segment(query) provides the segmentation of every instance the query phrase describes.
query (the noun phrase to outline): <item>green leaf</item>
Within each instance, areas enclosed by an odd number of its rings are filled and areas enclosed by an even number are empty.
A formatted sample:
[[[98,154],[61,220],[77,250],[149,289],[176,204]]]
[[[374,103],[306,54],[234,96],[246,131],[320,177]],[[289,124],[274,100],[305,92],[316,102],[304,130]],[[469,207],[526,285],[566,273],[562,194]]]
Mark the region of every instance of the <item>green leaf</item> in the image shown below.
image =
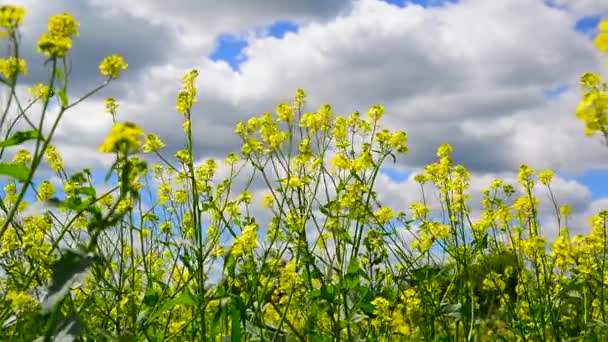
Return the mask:
[[[350,261],[347,270],[347,275],[359,275],[360,267],[360,265],[356,256],[354,256]]]
[[[148,286],[146,290],[144,295],[143,302],[146,306],[151,307],[155,306],[159,299],[159,296],[156,290],[151,286]]]
[[[21,144],[25,141],[30,140],[36,140],[42,138],[38,130],[30,130],[28,131],[21,131],[17,132],[10,137],[6,140],[0,143],[0,148],[2,148]]]
[[[60,90],[58,94],[60,98],[62,107],[67,107],[68,105],[68,98],[66,92],[64,90]]]
[[[241,341],[241,327],[240,316],[242,305],[240,297],[234,296],[231,301],[231,320],[232,322],[231,341],[238,342],[236,341]]]
[[[192,307],[196,307],[198,304],[196,298],[190,293],[183,293],[183,294],[179,296],[164,303],[161,308],[161,311],[165,311],[170,309],[177,305],[182,305]]]
[[[86,254],[77,250],[67,250],[53,266],[53,276],[48,288],[48,293],[41,305],[43,314],[51,312],[54,308],[67,294],[72,286],[83,279],[89,268],[98,257],[92,253]]]
[[[82,324],[75,316],[71,316],[64,321],[58,328],[58,330],[54,338],[54,341],[59,342],[71,342],[76,341],[78,337],[80,337],[84,328]]]
[[[55,72],[57,79],[61,79],[63,75],[63,71],[61,69],[57,68],[55,71]]]
[[[0,163],[0,175],[5,175],[13,178],[19,180],[17,181],[23,182],[27,181],[28,176],[30,171],[26,166],[18,164]]]

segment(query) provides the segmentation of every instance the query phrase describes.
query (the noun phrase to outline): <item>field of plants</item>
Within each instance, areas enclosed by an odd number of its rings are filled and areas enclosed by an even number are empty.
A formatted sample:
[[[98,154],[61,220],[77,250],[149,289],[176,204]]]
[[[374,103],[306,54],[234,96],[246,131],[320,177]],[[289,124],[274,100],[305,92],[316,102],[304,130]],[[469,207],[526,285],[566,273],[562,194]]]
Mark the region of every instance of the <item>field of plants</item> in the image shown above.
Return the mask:
[[[437,160],[414,178],[421,184],[422,198],[409,208],[389,208],[379,203],[375,188],[381,167],[407,154],[407,133],[382,127],[383,106],[375,105],[364,114],[336,115],[328,103],[315,110],[307,107],[305,90],[298,89],[291,103],[279,103],[275,110],[236,124],[234,133],[242,139],[241,150],[222,159],[196,160],[191,125],[197,104],[196,69],[184,75],[175,108],[183,120],[183,149],[169,156],[159,135],[143,131],[136,123],[122,122],[119,102],[108,97],[105,108],[115,123],[98,150],[115,158],[109,170],[67,170],[52,140],[66,113],[118,79],[128,66],[122,56],[110,55],[98,64],[103,82],[80,99],[70,96],[68,64],[73,37],[79,34],[79,22],[67,12],[48,18],[48,31],[40,36],[37,48],[46,58],[47,80],[29,89],[29,98],[20,97],[16,86],[29,67],[20,54],[20,27],[27,15],[24,7],[0,6],[0,37],[8,55],[0,60],[0,81],[4,94],[0,117],[0,169],[4,188],[0,197],[0,341],[512,341],[605,341],[608,336],[608,207],[590,218],[585,235],[571,235],[568,220],[572,209],[553,196],[551,183],[554,172],[521,166],[517,185],[495,179],[483,193],[482,219],[471,218],[468,170],[452,161],[449,143],[437,147]],[[603,134],[608,147],[608,86],[598,74],[588,73],[580,78],[584,96],[574,114],[584,123],[586,135]],[[552,242],[543,236],[538,216],[539,201],[531,192],[542,186],[553,201],[559,234]],[[603,52],[608,52],[608,21],[601,23],[595,45]],[[426,199],[436,195],[442,200],[441,212],[432,211]],[[253,184],[264,184],[267,194],[257,199],[249,190]],[[103,190],[92,183],[97,172],[107,177]],[[252,217],[252,207],[261,205],[267,216]],[[62,189],[45,177],[52,174],[61,180]]]

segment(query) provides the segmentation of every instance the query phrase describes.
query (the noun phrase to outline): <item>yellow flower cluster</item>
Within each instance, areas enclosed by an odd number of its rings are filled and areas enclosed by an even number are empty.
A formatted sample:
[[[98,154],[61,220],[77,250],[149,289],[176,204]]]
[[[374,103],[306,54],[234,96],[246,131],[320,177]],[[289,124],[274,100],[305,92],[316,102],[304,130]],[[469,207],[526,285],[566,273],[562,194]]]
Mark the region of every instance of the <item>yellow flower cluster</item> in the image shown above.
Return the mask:
[[[576,109],[576,117],[585,124],[585,132],[587,136],[591,136],[598,131],[608,134],[608,117],[606,113],[608,108],[608,95],[605,91],[608,86],[604,83],[599,75],[591,73],[585,73],[581,79],[581,85],[583,92],[583,97]]]
[[[232,246],[231,253],[236,257],[242,256],[246,253],[250,252],[257,247],[257,225],[251,224],[244,227],[241,233],[241,236],[236,237]]]
[[[178,94],[177,99],[176,109],[180,114],[185,115],[189,112],[192,106],[197,100],[196,98],[197,90],[194,84],[195,80],[198,75],[198,70],[192,70],[183,77],[182,82],[182,91]]]
[[[25,292],[21,291],[9,291],[6,296],[6,300],[10,301],[11,308],[15,311],[20,313],[26,311],[31,308],[36,304],[36,300],[29,294]]]
[[[604,20],[599,23],[598,28],[599,32],[594,41],[594,45],[601,51],[604,52],[608,52],[608,20]]]
[[[145,136],[145,132],[140,127],[133,123],[128,122],[126,123],[116,123],[107,137],[103,144],[99,147],[99,151],[103,153],[118,153],[125,155],[138,152],[142,144],[142,140]]]
[[[4,75],[7,78],[11,79],[17,76],[18,74],[25,75],[27,74],[27,70],[26,61],[23,59],[18,59],[14,57],[10,57],[7,59],[0,59],[0,73]]]
[[[127,70],[128,65],[125,61],[121,55],[114,54],[104,58],[100,64],[99,69],[102,76],[108,76],[112,79],[116,79],[120,77],[121,70]]]
[[[54,96],[54,90],[48,86],[41,83],[40,83],[36,85],[36,86],[28,88],[28,90],[35,98],[36,99],[41,99],[42,101],[46,101],[50,98]]]
[[[54,145],[48,145],[47,149],[45,151],[45,156],[52,170],[56,172],[58,172],[63,169],[63,160],[61,156]]]
[[[166,146],[164,143],[157,135],[153,134],[148,134],[145,139],[145,142],[143,147],[143,151],[147,153],[156,151]]]
[[[18,6],[4,5],[0,7],[0,27],[6,30],[0,33],[0,38],[8,37],[13,36],[15,30],[21,25],[26,14],[25,8]]]
[[[70,13],[64,13],[50,17],[48,24],[48,32],[42,34],[38,42],[38,51],[51,58],[62,58],[72,46],[72,36],[78,36],[79,32],[77,29],[80,23],[76,21]]]

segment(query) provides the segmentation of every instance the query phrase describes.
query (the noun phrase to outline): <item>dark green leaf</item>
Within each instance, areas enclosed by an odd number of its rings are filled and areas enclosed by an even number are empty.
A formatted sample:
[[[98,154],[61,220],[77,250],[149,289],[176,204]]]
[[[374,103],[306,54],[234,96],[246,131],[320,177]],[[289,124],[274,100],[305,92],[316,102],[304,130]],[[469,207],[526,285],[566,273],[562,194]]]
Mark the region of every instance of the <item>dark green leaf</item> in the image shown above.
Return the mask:
[[[150,286],[149,288],[148,286],[144,295],[143,302],[146,306],[153,307],[158,302],[159,298],[159,296],[157,292],[154,288]]]
[[[69,291],[72,286],[83,278],[91,265],[98,257],[90,253],[86,254],[77,250],[67,250],[57,262],[53,265],[53,276],[48,288],[48,292],[46,297],[42,303],[42,313],[46,314],[53,310],[56,304],[60,302]]]

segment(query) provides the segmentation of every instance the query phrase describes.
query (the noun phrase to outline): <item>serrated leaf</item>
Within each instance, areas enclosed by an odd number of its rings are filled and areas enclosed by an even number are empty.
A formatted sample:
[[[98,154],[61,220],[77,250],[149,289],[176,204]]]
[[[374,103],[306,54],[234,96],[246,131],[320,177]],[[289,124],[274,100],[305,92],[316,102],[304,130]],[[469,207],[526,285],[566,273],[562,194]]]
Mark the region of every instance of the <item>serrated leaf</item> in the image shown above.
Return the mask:
[[[38,130],[30,130],[28,131],[21,131],[17,132],[10,137],[4,141],[0,142],[0,148],[18,145],[26,141],[39,139],[41,138],[40,134]]]
[[[53,277],[48,287],[48,292],[44,300],[41,305],[43,315],[51,312],[54,308],[65,296],[73,285],[84,278],[88,269],[97,258],[93,253],[85,254],[76,250],[67,250],[63,256],[53,265]]]
[[[18,164],[0,163],[0,175],[3,175],[11,177],[21,182],[25,182],[27,180],[30,170],[26,166]]]

